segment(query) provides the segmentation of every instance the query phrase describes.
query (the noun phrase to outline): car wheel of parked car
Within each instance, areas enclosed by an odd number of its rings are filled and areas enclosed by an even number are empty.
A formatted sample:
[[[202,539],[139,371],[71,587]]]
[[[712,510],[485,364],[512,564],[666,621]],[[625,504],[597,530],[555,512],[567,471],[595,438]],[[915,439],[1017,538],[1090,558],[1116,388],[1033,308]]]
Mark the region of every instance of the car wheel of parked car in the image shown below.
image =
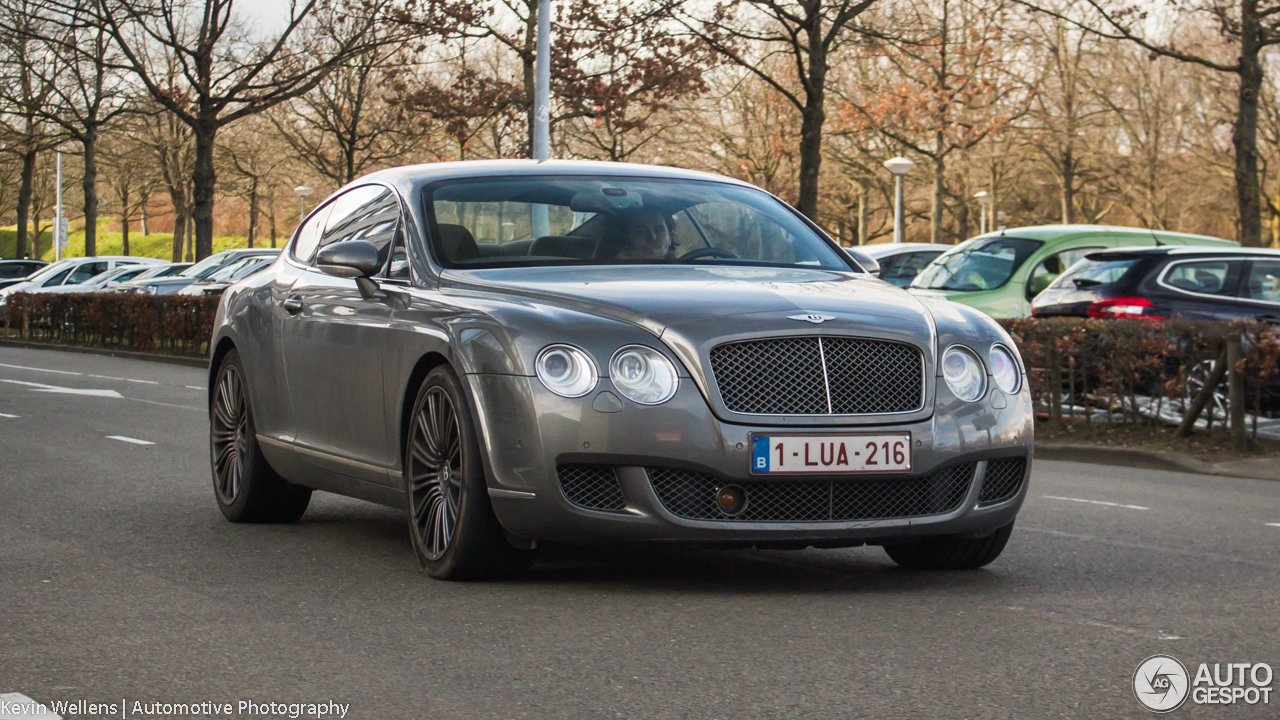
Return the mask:
[[[533,551],[518,550],[510,545],[489,501],[479,445],[461,382],[449,366],[438,366],[426,376],[414,404],[405,448],[404,467],[408,514],[413,547],[424,569],[435,578],[457,580],[504,577],[527,570],[533,559]]]
[[[956,570],[981,568],[997,559],[1007,544],[1013,528],[1012,522],[984,537],[972,538],[949,536],[930,538],[919,542],[885,545],[884,549],[893,561],[904,568],[923,570]]]
[[[225,517],[233,522],[295,522],[304,514],[312,493],[311,489],[289,483],[274,471],[263,455],[257,441],[255,427],[245,385],[243,368],[237,351],[233,349],[223,359],[219,368],[210,407],[210,426],[211,460],[214,488],[219,507]]]

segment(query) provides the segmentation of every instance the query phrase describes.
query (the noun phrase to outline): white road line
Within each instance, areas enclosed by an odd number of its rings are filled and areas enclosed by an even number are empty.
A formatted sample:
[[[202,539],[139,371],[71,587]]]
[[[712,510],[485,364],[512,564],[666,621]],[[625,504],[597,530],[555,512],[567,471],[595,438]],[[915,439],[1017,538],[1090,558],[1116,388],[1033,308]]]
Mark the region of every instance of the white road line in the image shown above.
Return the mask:
[[[107,379],[111,380],[122,381],[127,380],[124,378],[117,377],[111,376],[106,376],[93,374],[89,374],[88,377],[100,379]]]
[[[155,445],[154,442],[137,439],[124,436],[106,436],[107,438],[128,443],[140,445]]]
[[[13,419],[15,418],[19,418],[20,416],[13,414],[4,413],[0,412],[0,417]]]
[[[1085,499],[1056,496],[1042,496],[1042,498],[1100,505],[1104,506],[1138,510],[1149,510],[1149,507],[1139,506],[1100,501]]]
[[[126,378],[125,380],[129,382],[135,383],[146,384],[159,385],[160,383],[156,381],[133,379]]]
[[[189,389],[199,390],[203,391],[207,389],[206,388],[202,386],[195,386],[187,385],[186,388]]]
[[[0,702],[9,707],[9,711],[0,713],[0,720],[62,720],[60,715],[55,714],[46,704],[38,702],[20,693],[0,693]]]
[[[0,382],[32,387],[34,392],[44,392],[101,397],[124,398],[117,391],[105,389],[89,389],[71,388],[7,379],[0,379]]]
[[[1266,525],[1276,527],[1280,527],[1280,523],[1265,523]]]
[[[26,370],[60,374],[78,376],[82,375],[82,373],[49,369],[0,363],[0,367]]]

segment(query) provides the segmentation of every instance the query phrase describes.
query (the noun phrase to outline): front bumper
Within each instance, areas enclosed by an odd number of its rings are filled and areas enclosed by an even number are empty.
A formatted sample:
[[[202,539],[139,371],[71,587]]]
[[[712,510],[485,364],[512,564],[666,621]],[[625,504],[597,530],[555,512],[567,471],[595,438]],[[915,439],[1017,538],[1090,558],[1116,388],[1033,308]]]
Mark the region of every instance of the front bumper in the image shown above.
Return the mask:
[[[465,376],[473,396],[492,504],[501,523],[513,535],[532,539],[587,542],[681,542],[747,544],[875,544],[940,534],[984,535],[1012,521],[1025,498],[1027,483],[1024,479],[1015,495],[998,503],[979,504],[982,477],[989,461],[1000,458],[1024,458],[1029,477],[1033,435],[1031,403],[1026,387],[1015,397],[993,391],[976,403],[959,402],[940,383],[933,416],[919,422],[871,426],[811,428],[812,433],[910,432],[913,445],[913,470],[909,476],[858,476],[849,480],[885,481],[918,478],[961,463],[974,463],[974,475],[958,507],[945,513],[889,519],[809,522],[746,522],[727,519],[699,520],[675,516],[659,499],[644,468],[675,468],[711,476],[726,482],[783,483],[814,480],[807,476],[765,477],[750,475],[751,433],[796,432],[798,427],[729,424],[715,417],[692,382],[683,382],[675,398],[660,406],[640,406],[623,400],[621,412],[602,412],[609,404],[595,402],[602,392],[616,393],[606,377],[586,398],[565,399],[548,392],[536,379],[522,376],[473,374]],[[625,498],[625,508],[610,512],[587,509],[569,502],[556,475],[560,465],[613,466]]]

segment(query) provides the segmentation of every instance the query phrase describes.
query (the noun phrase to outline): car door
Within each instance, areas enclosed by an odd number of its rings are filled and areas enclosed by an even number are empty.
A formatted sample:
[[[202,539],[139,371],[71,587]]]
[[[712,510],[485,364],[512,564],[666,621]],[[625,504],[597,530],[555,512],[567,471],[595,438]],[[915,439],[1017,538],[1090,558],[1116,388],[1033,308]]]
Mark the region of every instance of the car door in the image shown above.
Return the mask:
[[[390,483],[386,468],[391,465],[391,439],[385,422],[382,367],[386,328],[390,310],[385,297],[364,297],[355,280],[321,273],[312,263],[314,252],[309,252],[308,265],[294,282],[283,305],[290,316],[283,323],[283,353],[297,448],[306,461],[324,470],[380,484]],[[344,240],[369,240],[389,257],[399,218],[399,204],[395,193],[381,186],[363,186],[352,189],[335,199],[316,249]]]
[[[1254,259],[1242,276],[1246,279],[1241,285],[1240,292],[1247,318],[1262,320],[1273,323],[1280,323],[1280,259]]]
[[[1242,258],[1217,257],[1170,262],[1158,276],[1158,284],[1166,291],[1162,304],[1167,306],[1167,313],[1189,320],[1219,320],[1228,321],[1250,317],[1249,313],[1238,297],[1239,280],[1246,263]]]

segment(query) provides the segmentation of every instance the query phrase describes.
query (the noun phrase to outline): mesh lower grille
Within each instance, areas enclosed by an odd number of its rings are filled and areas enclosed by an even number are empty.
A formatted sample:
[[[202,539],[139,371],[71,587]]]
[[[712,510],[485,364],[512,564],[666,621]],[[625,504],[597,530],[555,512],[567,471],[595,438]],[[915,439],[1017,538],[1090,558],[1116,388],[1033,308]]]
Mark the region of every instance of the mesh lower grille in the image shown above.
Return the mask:
[[[986,469],[979,500],[980,504],[993,504],[1007,500],[1015,496],[1020,490],[1024,479],[1026,463],[1025,458],[1003,458],[989,461]]]
[[[831,522],[915,517],[948,513],[959,507],[969,488],[975,469],[974,462],[944,468],[925,477],[884,480],[831,479],[816,481],[780,482],[726,482],[711,476],[684,470],[665,468],[646,468],[655,493],[665,508],[675,516],[698,520],[723,520],[749,522]],[[717,491],[730,483],[745,488],[746,506],[739,515],[729,516],[721,511],[715,499]]]
[[[564,495],[573,504],[587,509],[607,511],[619,511],[625,509],[626,504],[615,469],[611,466],[593,465],[563,465],[558,467],[558,478]]]
[[[743,341],[719,345],[710,352],[711,368],[724,405],[732,412],[781,415],[870,414],[907,412],[919,409],[923,401],[923,356],[917,348],[903,343],[833,336],[812,336]]]

